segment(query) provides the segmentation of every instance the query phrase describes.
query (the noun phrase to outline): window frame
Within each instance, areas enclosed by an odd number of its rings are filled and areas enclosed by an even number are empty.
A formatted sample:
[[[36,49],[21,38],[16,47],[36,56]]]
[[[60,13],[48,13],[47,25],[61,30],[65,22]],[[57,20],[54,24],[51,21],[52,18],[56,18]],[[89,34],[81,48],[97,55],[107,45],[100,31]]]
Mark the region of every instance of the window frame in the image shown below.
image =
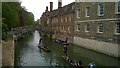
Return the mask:
[[[105,9],[105,5],[104,2],[99,2],[98,5],[98,16],[104,16]],[[103,4],[103,14],[101,14],[101,10],[99,9],[101,9],[100,4]]]
[[[80,8],[77,8],[77,18],[80,18]],[[78,10],[79,10],[79,11],[78,12]]]
[[[80,31],[80,24],[77,24],[77,31]]]
[[[119,34],[120,36],[120,33],[116,32],[118,31],[116,30],[120,30],[120,23],[119,22],[116,22],[115,25],[115,34]],[[117,24],[119,23],[119,27]],[[118,27],[118,28],[117,29],[117,27]],[[119,32],[120,32],[120,31],[119,31]]]
[[[120,1],[117,2],[115,2],[115,14],[120,14],[120,11],[118,12],[120,6],[117,5],[120,5]]]
[[[63,20],[61,17],[61,22],[62,24]]]
[[[65,17],[65,22],[67,22],[67,17]]]
[[[85,7],[85,17],[90,17],[90,7],[86,6],[88,7]],[[88,8],[89,8],[89,9],[88,10]]]
[[[72,22],[72,17],[69,17],[69,21]]]
[[[105,31],[104,30],[104,23],[103,22],[99,22],[97,28],[97,33],[102,33]],[[102,32],[101,32],[101,28],[102,30]],[[101,27],[102,24],[102,28]]]
[[[90,32],[90,24],[88,22],[85,26],[85,32]],[[89,27],[89,31],[88,29]],[[89,25],[89,26],[88,27],[88,25]]]
[[[71,33],[71,28],[72,27],[68,26],[68,32]]]

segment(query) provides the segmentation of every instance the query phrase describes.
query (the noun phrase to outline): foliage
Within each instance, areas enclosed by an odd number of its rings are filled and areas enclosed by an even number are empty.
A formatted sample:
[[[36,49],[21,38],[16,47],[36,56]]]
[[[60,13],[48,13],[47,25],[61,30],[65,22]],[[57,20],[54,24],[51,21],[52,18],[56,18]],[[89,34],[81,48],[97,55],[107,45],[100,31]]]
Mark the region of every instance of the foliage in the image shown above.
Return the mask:
[[[7,37],[8,33],[7,35],[8,29],[8,28],[6,24],[4,23],[2,23],[2,40],[5,40],[6,42]]]
[[[17,27],[17,25],[19,23],[19,13],[18,13],[19,10],[18,9],[20,8],[15,3],[11,3],[11,2],[10,3],[2,3],[3,6],[2,6],[2,16],[5,19],[3,22],[5,23],[6,25],[9,25],[7,26],[10,31],[11,28]],[[16,5],[16,6],[15,5]],[[14,7],[15,6],[15,7]]]
[[[4,19],[2,23],[2,32],[3,32],[2,36],[4,40],[7,36],[7,31],[9,31],[13,28],[23,26],[32,25],[34,22],[34,15],[30,12],[26,12],[28,11],[24,8],[20,6],[22,5],[18,2],[3,2],[2,5],[2,19]]]

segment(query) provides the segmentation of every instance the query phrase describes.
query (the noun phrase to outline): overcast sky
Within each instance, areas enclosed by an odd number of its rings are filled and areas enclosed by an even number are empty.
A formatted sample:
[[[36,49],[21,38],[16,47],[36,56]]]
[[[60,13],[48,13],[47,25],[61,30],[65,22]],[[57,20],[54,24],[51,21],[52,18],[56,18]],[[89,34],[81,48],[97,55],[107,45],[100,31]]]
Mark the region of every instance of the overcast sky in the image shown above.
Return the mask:
[[[33,13],[35,17],[35,21],[40,18],[40,17],[45,10],[46,8],[47,5],[49,10],[50,10],[50,9],[49,5],[50,7],[50,3],[48,2],[53,2],[53,9],[57,9],[58,7],[58,0],[21,0],[22,2],[21,6],[25,6],[25,7],[28,11]],[[75,0],[62,0],[62,6],[66,5],[70,3],[75,2]]]

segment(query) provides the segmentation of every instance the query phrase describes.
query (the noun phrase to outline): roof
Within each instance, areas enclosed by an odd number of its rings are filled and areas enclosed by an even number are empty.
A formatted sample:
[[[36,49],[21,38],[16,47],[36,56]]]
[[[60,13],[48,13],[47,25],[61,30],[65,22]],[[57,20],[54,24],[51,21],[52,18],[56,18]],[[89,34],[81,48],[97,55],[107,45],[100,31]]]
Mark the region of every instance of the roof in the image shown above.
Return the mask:
[[[75,11],[75,2],[73,2],[69,4],[62,7],[61,8],[61,12],[59,13],[58,14],[59,10],[60,9],[56,9],[51,12],[49,11],[47,12],[43,12],[42,17],[54,17],[60,15],[64,15],[70,13],[74,13]],[[51,13],[52,13],[52,14],[51,15]]]

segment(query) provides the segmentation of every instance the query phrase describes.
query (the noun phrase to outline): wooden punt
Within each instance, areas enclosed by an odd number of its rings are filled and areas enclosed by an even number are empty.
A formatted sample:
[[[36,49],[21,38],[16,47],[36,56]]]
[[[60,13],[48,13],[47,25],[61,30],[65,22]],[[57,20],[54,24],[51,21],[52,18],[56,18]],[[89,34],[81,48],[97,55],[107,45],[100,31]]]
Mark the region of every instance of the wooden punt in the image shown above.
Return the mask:
[[[69,64],[74,67],[75,67],[74,63],[72,63],[66,60],[65,56],[62,56],[63,59]]]
[[[44,50],[45,51],[50,52],[50,49],[48,48],[43,47],[39,46],[38,45],[39,48]]]

